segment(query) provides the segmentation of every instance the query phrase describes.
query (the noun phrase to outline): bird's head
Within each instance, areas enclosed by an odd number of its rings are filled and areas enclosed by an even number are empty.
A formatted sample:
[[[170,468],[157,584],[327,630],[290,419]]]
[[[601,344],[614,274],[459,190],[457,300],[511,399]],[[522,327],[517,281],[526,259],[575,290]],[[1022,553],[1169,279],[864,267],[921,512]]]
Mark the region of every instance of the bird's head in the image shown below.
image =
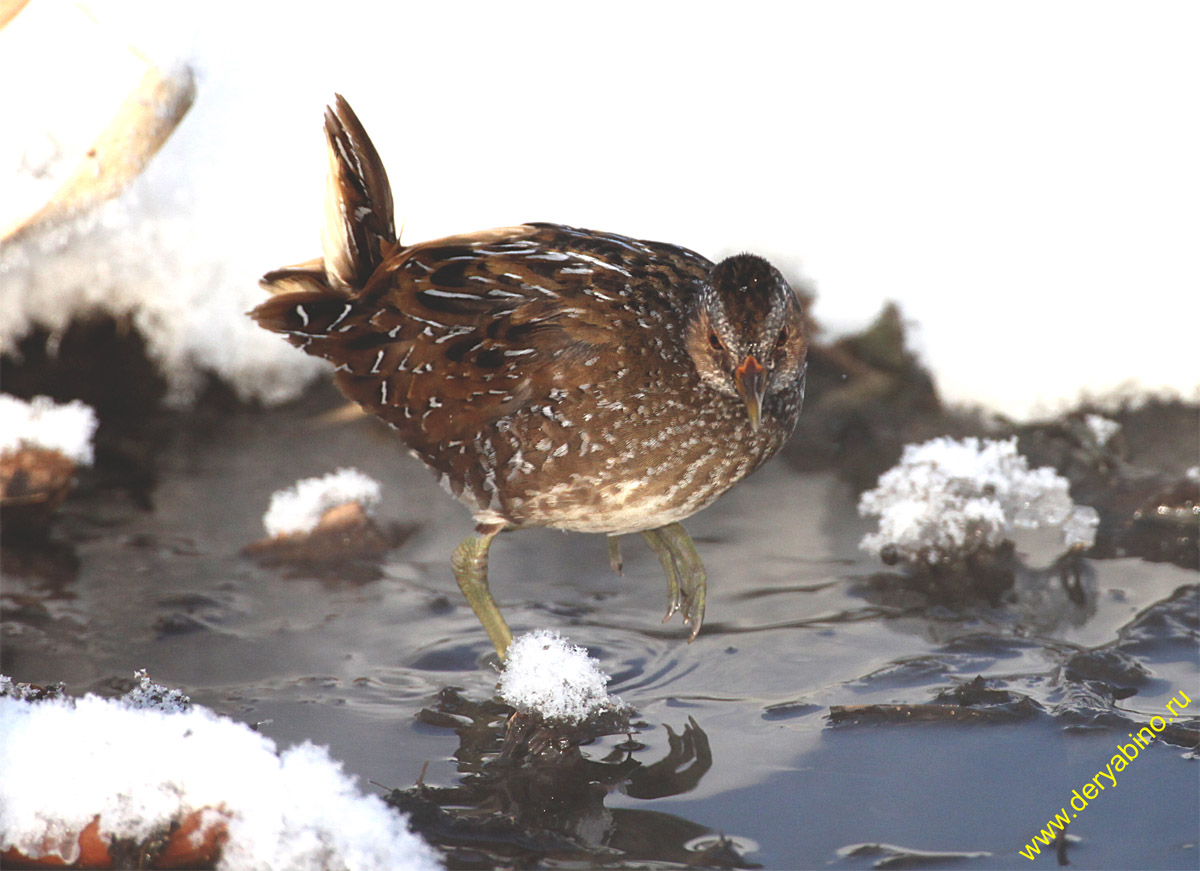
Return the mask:
[[[767,260],[752,254],[741,254],[727,258],[714,266],[688,317],[686,345],[702,381],[714,390],[742,399],[753,429],[758,429],[766,400],[778,391],[795,390],[804,371],[807,348],[804,314],[798,297],[779,272]]]

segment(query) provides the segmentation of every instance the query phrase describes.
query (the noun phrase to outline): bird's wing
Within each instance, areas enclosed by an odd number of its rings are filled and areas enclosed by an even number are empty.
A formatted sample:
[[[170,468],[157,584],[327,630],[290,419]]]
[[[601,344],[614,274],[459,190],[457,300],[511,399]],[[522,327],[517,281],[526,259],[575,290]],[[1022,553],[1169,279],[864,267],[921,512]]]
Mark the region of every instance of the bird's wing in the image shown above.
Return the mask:
[[[629,305],[631,295],[651,289],[648,298],[672,293],[672,276],[638,269],[643,256],[597,243],[605,237],[552,225],[522,225],[430,241],[392,253],[353,298],[321,288],[278,294],[252,313],[263,326],[284,333],[295,344],[336,364],[339,384],[348,395],[398,428],[408,444],[419,451],[473,439],[487,426],[527,406],[551,406],[581,384],[600,382],[605,362],[621,361],[627,337],[637,338],[639,311]],[[660,317],[673,316],[662,304],[655,303]]]

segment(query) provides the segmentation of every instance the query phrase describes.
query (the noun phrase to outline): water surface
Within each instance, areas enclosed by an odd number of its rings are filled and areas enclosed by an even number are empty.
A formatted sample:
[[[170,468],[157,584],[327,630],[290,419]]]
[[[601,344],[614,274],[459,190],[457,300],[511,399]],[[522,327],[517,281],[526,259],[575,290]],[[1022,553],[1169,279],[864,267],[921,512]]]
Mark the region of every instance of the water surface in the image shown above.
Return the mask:
[[[1016,852],[1111,758],[1129,730],[1157,714],[1182,689],[1200,715],[1195,571],[1131,557],[1089,561],[1084,579],[1086,602],[1075,603],[1052,574],[1021,578],[1015,601],[940,606],[912,595],[856,544],[868,526],[854,512],[855,495],[830,472],[805,472],[779,458],[687,524],[709,569],[709,597],[705,630],[690,646],[678,618],[663,625],[667,589],[655,557],[640,539],[625,539],[625,576],[610,571],[604,538],[536,530],[503,535],[492,546],[491,585],[514,631],[552,627],[587,647],[614,679],[610,689],[638,711],[633,758],[648,766],[670,755],[672,739],[694,725],[706,738],[712,762],[696,765],[695,730],[673,794],[641,799],[619,782],[577,815],[571,837],[607,849],[602,864],[633,867],[756,863],[768,868],[863,868],[891,860],[907,867],[1018,868],[1031,863]],[[271,412],[208,409],[170,426],[147,509],[122,490],[86,486],[65,506],[48,547],[5,542],[3,673],[33,683],[65,681],[70,692],[117,693],[138,668],[286,744],[307,740],[327,745],[352,773],[388,788],[461,783],[456,732],[417,718],[447,686],[482,702],[495,686],[491,645],[458,592],[447,564],[451,550],[470,529],[469,518],[374,420],[328,426],[317,419],[338,402],[325,390],[296,405]],[[349,464],[384,482],[380,520],[416,528],[376,571],[316,577],[258,565],[238,552],[256,538],[272,491]],[[1194,751],[1159,739],[1070,825],[1069,862],[1084,868],[1196,868],[1200,795]],[[981,675],[992,688],[1030,698],[1037,708],[1024,719],[961,723],[831,723],[830,706],[927,703]],[[583,750],[597,760],[628,739],[613,735]],[[1119,650],[1120,663],[1073,658],[1095,648]],[[578,863],[568,850],[539,858],[546,865]],[[729,850],[705,853],[723,833]]]

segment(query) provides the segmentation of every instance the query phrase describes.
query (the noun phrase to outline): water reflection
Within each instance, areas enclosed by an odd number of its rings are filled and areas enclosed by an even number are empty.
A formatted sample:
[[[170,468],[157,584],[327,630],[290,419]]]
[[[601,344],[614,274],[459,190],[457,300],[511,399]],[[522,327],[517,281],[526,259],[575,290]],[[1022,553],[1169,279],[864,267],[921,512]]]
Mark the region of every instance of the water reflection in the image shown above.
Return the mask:
[[[636,757],[647,748],[633,737],[646,723],[630,724],[627,715],[615,714],[577,728],[553,727],[523,716],[495,700],[472,701],[450,687],[417,716],[422,723],[452,729],[458,734],[457,767],[463,776],[459,785],[444,787],[423,784],[389,793],[386,801],[411,815],[413,828],[442,850],[448,868],[489,867],[512,864],[525,867],[550,861],[583,862],[615,867],[642,867],[646,862],[675,863],[691,867],[757,868],[742,855],[755,847],[752,842],[731,838],[697,822],[664,812],[605,807],[606,796],[616,792],[647,801],[693,791],[714,763],[706,732],[691,717],[678,733],[668,724],[668,753],[651,763]],[[623,734],[626,738],[593,759],[582,747],[600,748],[602,739]]]
[[[317,579],[328,587],[352,586],[370,583],[383,577],[383,561],[390,552],[402,546],[419,528],[414,524],[379,524],[357,503],[352,502],[337,506],[325,512],[317,526],[310,532],[290,533],[258,540],[241,548],[241,554],[268,568],[278,569],[285,579]]]
[[[0,572],[7,580],[5,596],[17,595],[10,593],[13,586],[27,589],[30,596],[50,600],[75,598],[71,588],[78,578],[80,561],[75,548],[70,544],[50,539],[15,539],[11,536],[6,536],[0,549]],[[19,579],[21,584],[14,583]]]
[[[849,591],[879,609],[886,609],[893,630],[909,631],[937,642],[952,640],[973,624],[981,623],[1025,635],[1047,635],[1087,624],[1097,613],[1098,587],[1094,565],[1072,551],[1045,569],[1032,568],[1013,558],[1002,572],[985,575],[992,582],[1002,577],[1002,583],[977,586],[982,575],[946,575],[933,579],[932,575],[890,572],[880,572],[855,580]]]

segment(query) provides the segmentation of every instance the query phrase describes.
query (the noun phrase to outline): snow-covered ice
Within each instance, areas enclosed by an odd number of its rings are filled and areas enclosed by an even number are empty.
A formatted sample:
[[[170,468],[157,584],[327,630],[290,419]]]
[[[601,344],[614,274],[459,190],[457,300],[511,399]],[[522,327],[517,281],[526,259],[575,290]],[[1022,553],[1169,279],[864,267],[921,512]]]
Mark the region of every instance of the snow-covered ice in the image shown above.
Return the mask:
[[[1069,482],[1047,466],[1031,470],[1026,459],[1018,453],[1016,439],[994,440],[937,438],[918,445],[907,445],[899,464],[881,475],[877,487],[861,494],[858,509],[863,517],[879,517],[878,530],[863,537],[860,547],[877,554],[889,547],[904,562],[930,565],[947,562],[1003,543],[1015,529],[1061,528],[1065,547],[1092,545],[1099,517],[1091,507],[1076,506],[1069,494]]]
[[[335,472],[321,477],[302,479],[288,489],[275,492],[263,520],[266,531],[272,537],[313,531],[326,510],[351,502],[358,502],[369,515],[381,500],[381,486],[378,482],[354,468],[342,468]]]
[[[62,699],[31,703],[15,698],[0,698],[0,850],[15,846],[27,855],[40,855],[48,834],[67,863],[76,858],[78,834],[99,814],[100,836],[145,839],[191,812],[220,808],[227,817],[228,840],[223,848],[219,869],[295,869],[299,871],[430,869],[439,867],[432,850],[408,830],[405,819],[373,795],[364,794],[325,749],[305,742],[280,752],[272,740],[198,705],[186,711],[134,707],[128,701],[103,699],[90,695],[76,700]]]
[[[14,452],[24,448],[40,448],[57,451],[78,465],[91,465],[93,458],[92,438],[97,427],[97,418],[92,408],[76,399],[62,405],[43,395],[27,401],[5,394],[0,394],[0,454]]]
[[[509,648],[499,684],[499,694],[502,700],[523,712],[537,713],[547,720],[569,723],[579,723],[600,713],[621,707],[620,699],[609,695],[606,688],[609,678],[584,648],[570,644],[564,637],[550,630],[541,629],[516,637]]]

